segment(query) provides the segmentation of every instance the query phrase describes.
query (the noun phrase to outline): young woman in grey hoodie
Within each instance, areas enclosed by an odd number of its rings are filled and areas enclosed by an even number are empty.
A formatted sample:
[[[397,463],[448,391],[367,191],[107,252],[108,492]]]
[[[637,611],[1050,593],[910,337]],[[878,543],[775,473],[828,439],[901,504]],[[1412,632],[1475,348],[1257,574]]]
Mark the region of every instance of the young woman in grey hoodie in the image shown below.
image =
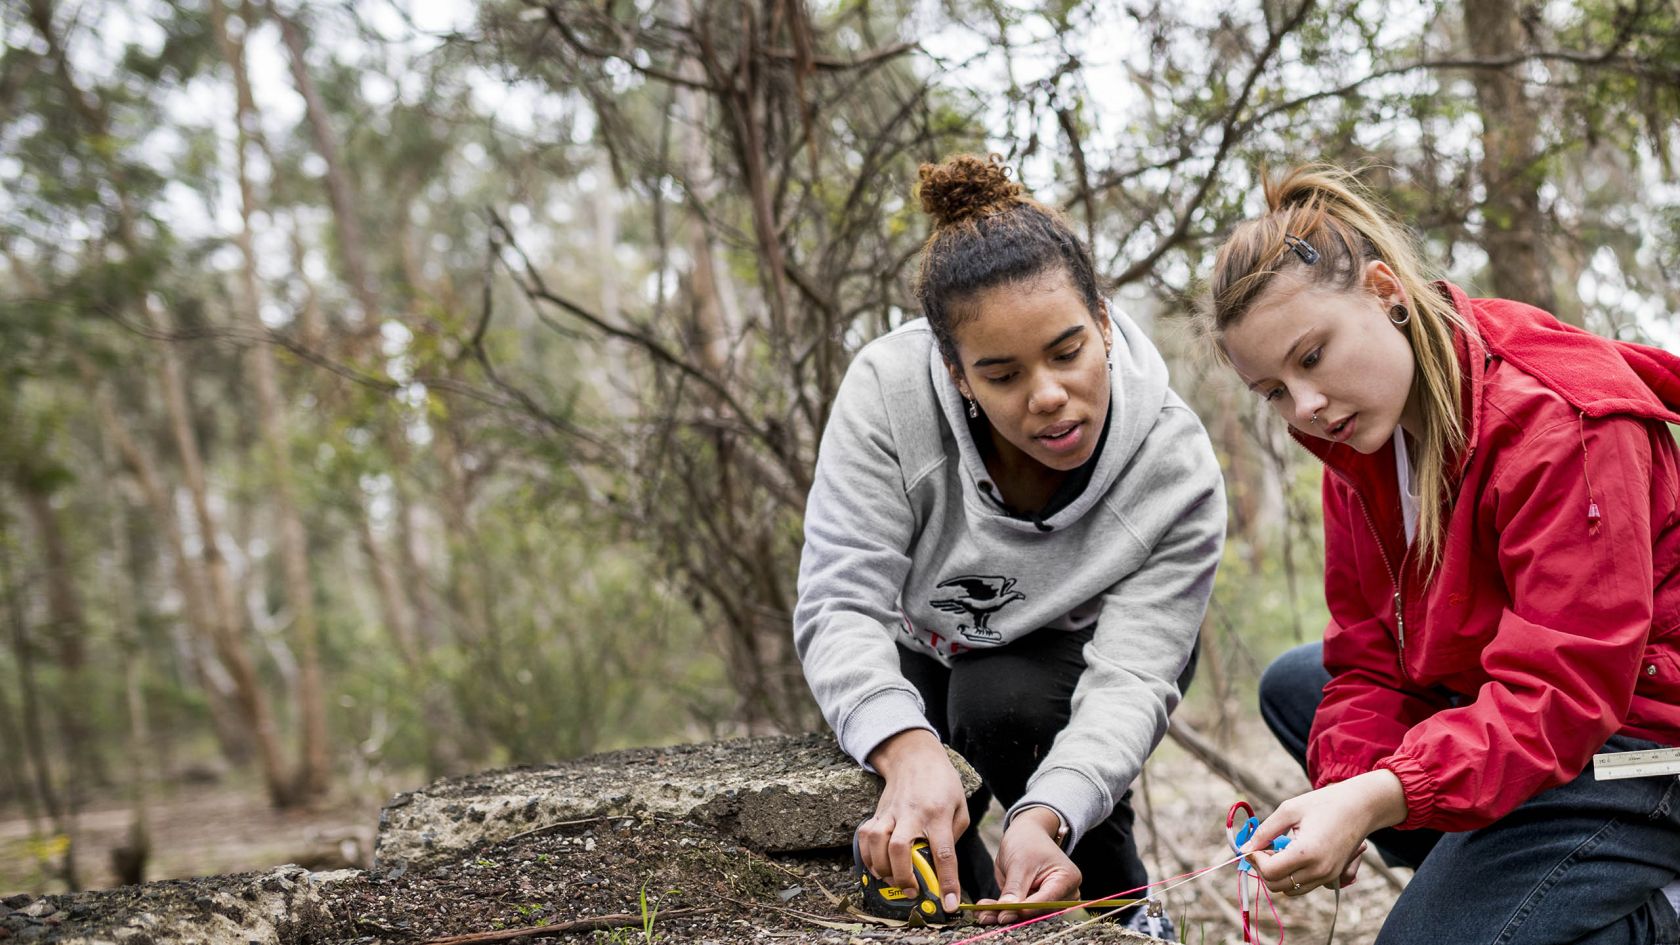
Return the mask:
[[[925,316],[865,346],[845,374],[824,433],[807,511],[793,633],[807,679],[843,749],[886,780],[878,807],[858,831],[861,856],[872,872],[914,886],[908,848],[918,838],[928,839],[949,910],[964,888],[980,900],[1038,901],[1107,895],[1148,882],[1133,839],[1128,790],[1182,695],[1222,546],[1226,517],[1220,470],[1196,414],[1169,388],[1165,363],[1146,336],[1102,297],[1088,251],[1059,214],[1027,196],[996,159],[962,156],[921,168],[920,200],[936,225],[924,249],[916,288]],[[974,827],[993,795],[1009,810],[995,868]],[[956,748],[980,773],[985,787],[967,801],[941,742]]]

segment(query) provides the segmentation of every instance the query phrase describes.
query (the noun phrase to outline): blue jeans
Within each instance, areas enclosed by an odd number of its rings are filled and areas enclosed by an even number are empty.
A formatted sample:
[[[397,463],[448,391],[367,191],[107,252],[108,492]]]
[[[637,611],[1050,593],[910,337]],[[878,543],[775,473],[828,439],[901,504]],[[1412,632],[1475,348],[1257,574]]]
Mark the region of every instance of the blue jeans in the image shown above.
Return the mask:
[[[1540,793],[1488,827],[1459,833],[1384,830],[1369,838],[1388,861],[1412,866],[1416,870],[1379,934],[1376,945],[1565,945],[1678,945],[1680,922],[1660,890],[1680,874],[1680,776],[1597,781],[1590,768],[1572,781]],[[1307,736],[1330,674],[1322,666],[1322,643],[1288,650],[1267,668],[1260,682],[1260,713],[1282,745],[1305,768]],[[1615,735],[1605,744],[1605,751],[1627,751],[1663,747],[1651,742]]]

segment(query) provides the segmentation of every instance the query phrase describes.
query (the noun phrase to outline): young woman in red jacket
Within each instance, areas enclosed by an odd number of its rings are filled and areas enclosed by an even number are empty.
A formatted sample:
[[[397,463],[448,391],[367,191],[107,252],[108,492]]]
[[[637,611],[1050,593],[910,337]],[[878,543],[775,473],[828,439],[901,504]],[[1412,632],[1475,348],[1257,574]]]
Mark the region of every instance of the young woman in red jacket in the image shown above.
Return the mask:
[[[1316,790],[1284,802],[1260,827],[1252,848],[1292,832],[1292,844],[1258,864],[1270,890],[1290,896],[1352,880],[1364,841],[1417,870],[1379,935],[1378,943],[1675,943],[1680,935],[1672,894],[1680,885],[1680,777],[1596,781],[1589,764],[1593,754],[1680,745],[1680,450],[1666,424],[1680,422],[1680,357],[1658,349],[1602,339],[1519,302],[1469,298],[1451,283],[1429,281],[1406,236],[1343,171],[1308,167],[1265,187],[1268,212],[1239,226],[1218,254],[1207,327],[1225,361],[1289,424],[1292,437],[1324,463],[1325,590],[1331,619],[1323,641],[1285,654],[1261,679],[1262,715],[1305,767]]]

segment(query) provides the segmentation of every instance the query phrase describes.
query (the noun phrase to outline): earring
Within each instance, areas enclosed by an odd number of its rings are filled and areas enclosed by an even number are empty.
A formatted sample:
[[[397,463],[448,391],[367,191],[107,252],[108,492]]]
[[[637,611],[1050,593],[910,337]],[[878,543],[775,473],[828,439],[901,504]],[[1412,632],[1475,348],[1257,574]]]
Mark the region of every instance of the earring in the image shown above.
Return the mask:
[[[975,401],[971,399],[967,399],[968,410],[967,408],[968,416],[972,419],[978,418],[979,414]]]
[[[1106,360],[1107,369],[1112,372],[1114,367],[1114,363],[1111,354]]]
[[[1392,324],[1398,327],[1404,326],[1409,322],[1411,315],[1410,311],[1404,304],[1395,304],[1390,310],[1388,317]]]

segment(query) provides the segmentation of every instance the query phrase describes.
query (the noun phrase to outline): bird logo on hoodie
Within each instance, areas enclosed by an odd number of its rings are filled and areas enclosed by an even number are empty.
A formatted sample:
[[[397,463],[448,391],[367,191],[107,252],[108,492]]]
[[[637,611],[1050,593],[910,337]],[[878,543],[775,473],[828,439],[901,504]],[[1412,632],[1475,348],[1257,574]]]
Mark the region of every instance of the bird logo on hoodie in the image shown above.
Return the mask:
[[[1003,642],[1002,634],[988,626],[991,616],[1012,602],[1026,599],[1026,595],[1013,589],[1016,579],[997,576],[964,575],[941,582],[937,588],[953,588],[960,591],[958,596],[929,601],[931,607],[950,613],[968,615],[973,621],[972,625],[959,624],[958,632],[974,644],[999,644]]]

